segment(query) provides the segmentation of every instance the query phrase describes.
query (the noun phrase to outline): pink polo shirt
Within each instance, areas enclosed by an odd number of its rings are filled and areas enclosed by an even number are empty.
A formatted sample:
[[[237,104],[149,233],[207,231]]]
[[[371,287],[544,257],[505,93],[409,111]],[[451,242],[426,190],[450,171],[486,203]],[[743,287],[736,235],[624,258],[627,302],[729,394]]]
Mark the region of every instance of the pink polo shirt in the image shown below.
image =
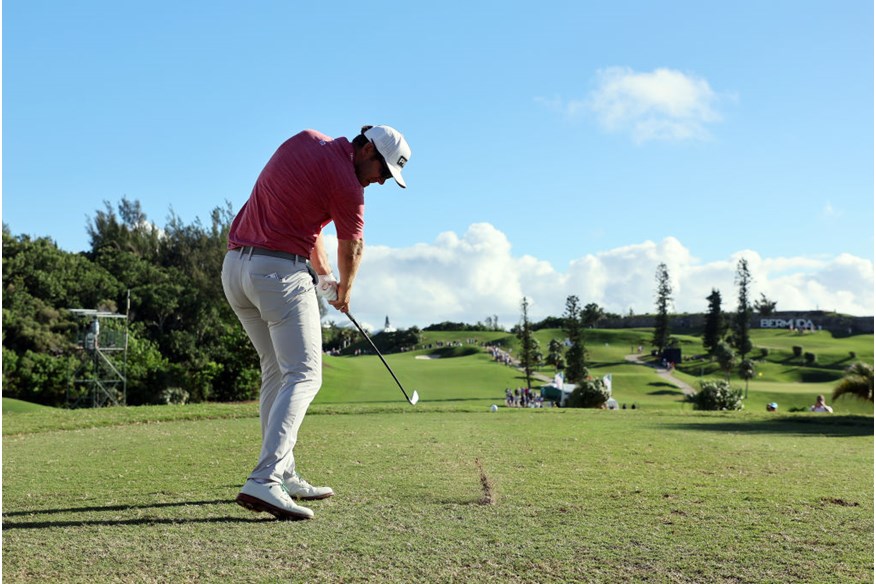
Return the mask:
[[[228,238],[228,249],[251,246],[277,250],[309,257],[319,233],[328,222],[334,221],[339,240],[362,240],[364,224],[364,189],[357,179],[352,159],[354,146],[345,138],[333,139],[314,130],[306,130],[289,139],[279,147],[260,174],[249,198],[233,221]]]

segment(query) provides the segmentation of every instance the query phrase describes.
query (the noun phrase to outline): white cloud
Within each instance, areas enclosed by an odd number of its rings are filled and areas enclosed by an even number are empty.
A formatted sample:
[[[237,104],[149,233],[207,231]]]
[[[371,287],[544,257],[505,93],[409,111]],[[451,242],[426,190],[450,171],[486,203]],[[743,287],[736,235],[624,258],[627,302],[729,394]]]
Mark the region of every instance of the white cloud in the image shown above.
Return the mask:
[[[368,246],[353,291],[352,311],[359,321],[380,329],[387,314],[395,327],[424,326],[442,321],[483,322],[487,316],[498,315],[500,324],[508,328],[519,321],[522,296],[529,298],[531,319],[562,315],[566,296],[574,294],[585,304],[593,301],[610,312],[625,314],[631,309],[637,314],[654,312],[657,265],[662,262],[667,265],[673,290],[675,312],[704,312],[707,307],[706,298],[714,287],[721,291],[725,306],[732,310],[736,303],[735,272],[739,258],[746,257],[753,278],[751,299],[757,299],[761,293],[778,302],[778,310],[829,310],[858,315],[873,315],[874,275],[872,261],[845,253],[833,258],[817,257],[765,258],[753,250],[740,250],[724,260],[703,263],[677,239],[670,236],[657,243],[649,241],[585,255],[571,262],[565,271],[559,271],[548,262],[528,255],[514,256],[509,238],[489,223],[472,224],[462,236],[452,232],[441,233],[433,243],[398,249],[381,246]],[[327,235],[330,258],[335,256],[336,240]],[[340,323],[343,317],[329,316]]]
[[[722,118],[715,108],[720,98],[705,79],[666,68],[658,68],[651,72],[637,72],[625,67],[609,67],[596,73],[596,88],[584,99],[537,98],[536,100],[550,109],[571,117],[575,117],[585,112],[592,112],[607,131],[629,133],[638,144],[652,140],[677,141],[696,139],[707,139],[710,135],[705,125],[719,122]]]

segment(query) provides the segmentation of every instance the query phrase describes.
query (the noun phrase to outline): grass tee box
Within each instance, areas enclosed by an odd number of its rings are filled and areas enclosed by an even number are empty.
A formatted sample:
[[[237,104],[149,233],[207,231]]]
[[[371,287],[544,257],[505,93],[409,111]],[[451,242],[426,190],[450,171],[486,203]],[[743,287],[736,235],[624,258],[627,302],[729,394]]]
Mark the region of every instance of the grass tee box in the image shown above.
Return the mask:
[[[3,574],[5,582],[84,581],[199,582],[486,582],[865,582],[873,579],[873,417],[625,411],[500,409],[498,413],[433,411],[407,407],[397,413],[344,414],[361,410],[358,405],[336,405],[306,418],[296,454],[303,475],[334,487],[337,496],[312,504],[315,520],[288,524],[250,513],[232,503],[258,447],[260,431],[252,403],[217,410],[187,406],[73,411],[62,421],[66,430],[51,428],[54,418],[43,412],[4,415],[3,472]]]

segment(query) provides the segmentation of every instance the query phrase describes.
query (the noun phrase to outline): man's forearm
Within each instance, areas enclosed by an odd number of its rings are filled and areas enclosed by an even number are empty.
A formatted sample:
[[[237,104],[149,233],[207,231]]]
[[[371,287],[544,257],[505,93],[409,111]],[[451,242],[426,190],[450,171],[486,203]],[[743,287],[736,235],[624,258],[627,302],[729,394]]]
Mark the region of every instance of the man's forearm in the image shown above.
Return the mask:
[[[336,300],[330,302],[331,305],[342,312],[349,312],[352,285],[358,269],[365,243],[361,240],[338,240],[338,266],[340,278],[337,289],[337,296]]]
[[[340,283],[348,292],[351,288],[358,270],[364,248],[364,240],[338,240],[338,266]]]

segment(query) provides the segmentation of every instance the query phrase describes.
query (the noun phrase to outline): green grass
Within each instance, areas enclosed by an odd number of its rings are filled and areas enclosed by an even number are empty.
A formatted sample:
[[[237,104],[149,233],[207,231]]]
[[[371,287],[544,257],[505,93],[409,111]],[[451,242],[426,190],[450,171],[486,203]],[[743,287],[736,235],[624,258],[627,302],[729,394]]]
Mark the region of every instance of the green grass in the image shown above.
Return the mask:
[[[49,409],[44,406],[20,400],[4,397],[2,400],[2,415],[37,412]]]
[[[159,420],[162,408],[148,408],[137,422],[122,422],[117,409],[71,413],[109,416],[115,422],[71,430],[17,431],[18,417],[5,418],[3,453],[3,573],[5,582],[71,581],[204,582],[344,581],[525,582],[861,582],[873,579],[873,419],[868,417],[624,411],[502,409],[497,413],[406,410],[402,412],[307,416],[295,454],[304,475],[336,489],[335,498],[312,503],[316,520],[285,524],[231,503],[257,454],[260,428],[249,403],[223,412],[178,406],[179,420]],[[476,458],[493,484],[495,505],[478,504],[483,494]]]
[[[467,402],[477,406],[488,405],[504,398],[504,387],[519,387],[525,384],[525,379],[518,370],[492,362],[488,354],[482,351],[462,357],[435,359],[416,359],[430,353],[430,350],[386,355],[385,359],[409,394],[416,389],[424,401],[434,406],[443,403],[452,403],[454,408]],[[398,404],[402,394],[377,356],[361,356],[357,357],[328,357],[324,359],[324,386],[314,404],[332,404],[345,403]]]
[[[421,403],[409,407],[377,356],[325,358],[324,385],[302,427],[296,452],[300,471],[314,482],[332,485],[338,496],[311,504],[317,519],[302,523],[278,522],[235,506],[233,499],[255,461],[260,440],[256,403],[60,410],[3,399],[3,574],[7,582],[186,582],[372,582],[856,582],[873,581],[873,404],[851,399],[831,401],[837,414],[788,413],[809,406],[817,393],[831,394],[835,381],[799,382],[842,370],[835,362],[851,350],[872,364],[872,336],[835,339],[820,333],[805,338],[819,355],[819,363],[805,371],[786,358],[798,340],[780,331],[759,334],[755,345],[770,346],[770,356],[759,365],[742,413],[695,413],[679,391],[647,367],[623,361],[640,342],[647,348],[648,330],[588,331],[593,375],[612,374],[617,401],[638,407],[619,411],[504,408],[489,414],[489,404],[503,404],[504,388],[524,385],[523,374],[468,346],[425,349],[385,357],[408,391],[419,390]],[[686,362],[675,376],[696,387],[701,375],[716,376],[707,363]],[[447,344],[482,334],[440,332],[431,339]],[[496,504],[480,505],[485,493],[476,459],[480,461]],[[686,356],[700,351],[698,338],[681,337]],[[562,331],[538,331],[543,348]],[[763,411],[771,400],[781,404],[777,415]],[[492,336],[516,347],[505,332]]]

